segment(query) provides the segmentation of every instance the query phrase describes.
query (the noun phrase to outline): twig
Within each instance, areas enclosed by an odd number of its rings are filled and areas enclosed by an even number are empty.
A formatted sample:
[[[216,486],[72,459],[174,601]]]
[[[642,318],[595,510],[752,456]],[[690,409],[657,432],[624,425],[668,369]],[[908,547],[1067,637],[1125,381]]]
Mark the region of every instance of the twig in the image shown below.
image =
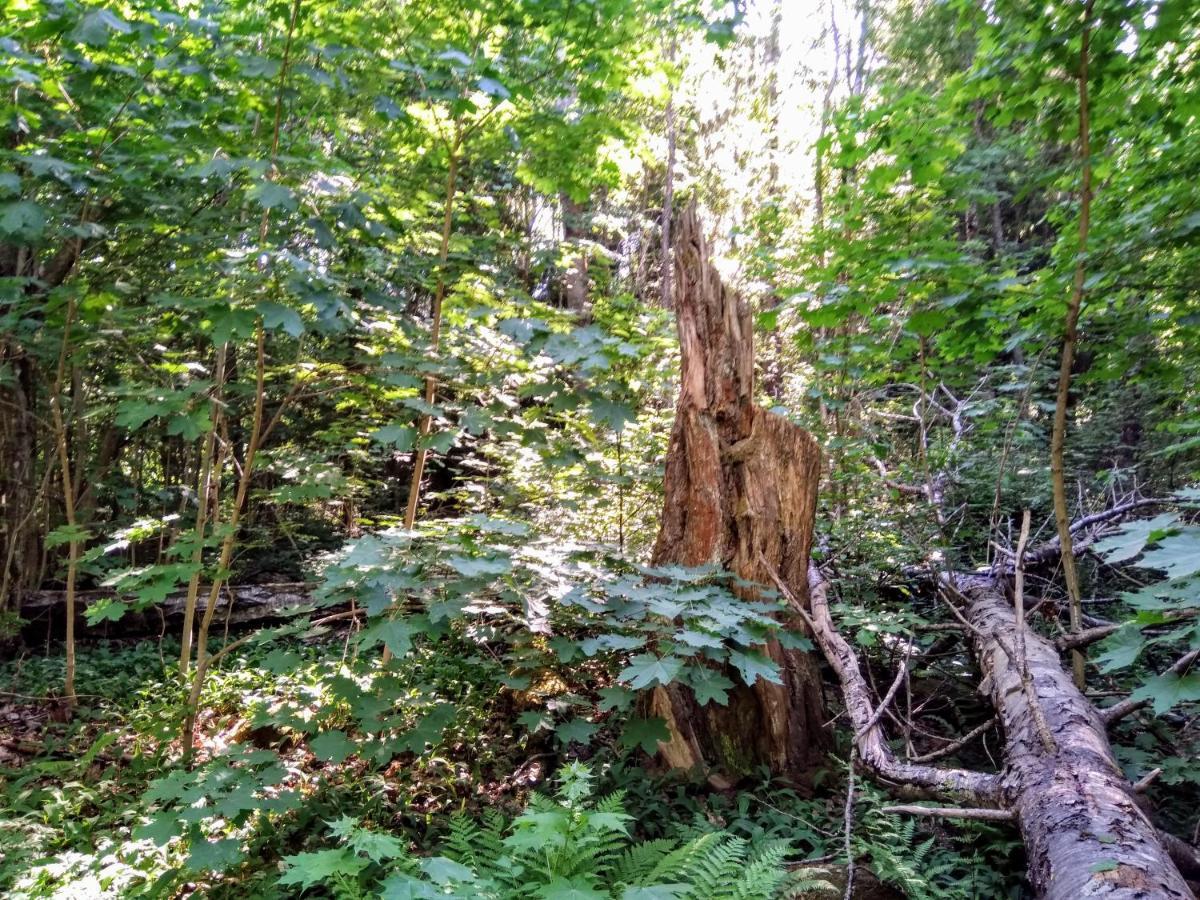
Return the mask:
[[[1163,771],[1161,767],[1156,767],[1149,772],[1139,780],[1133,784],[1133,789],[1135,793],[1144,793],[1157,778],[1161,775]]]
[[[856,740],[865,734],[867,730],[875,726],[892,701],[900,686],[904,681],[914,640],[910,637],[898,670],[893,682],[868,721],[857,731],[855,736]]]
[[[960,738],[937,750],[912,758],[913,763],[924,763],[933,761],[953,754],[996,725],[998,717],[994,716],[989,719]]]

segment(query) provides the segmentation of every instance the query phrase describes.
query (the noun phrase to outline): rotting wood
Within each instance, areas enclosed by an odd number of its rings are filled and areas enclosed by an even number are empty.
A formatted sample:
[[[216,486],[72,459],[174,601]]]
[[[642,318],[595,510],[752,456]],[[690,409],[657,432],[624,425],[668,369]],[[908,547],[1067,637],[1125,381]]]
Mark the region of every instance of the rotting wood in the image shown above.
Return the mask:
[[[725,286],[712,263],[694,204],[679,217],[676,242],[674,296],[681,353],[680,395],[666,463],[663,514],[652,563],[694,566],[715,563],[746,581],[761,584],[768,582],[764,559],[804,603],[820,471],[820,451],[808,432],[755,404],[751,313],[742,298]],[[660,747],[662,756],[672,767],[697,768],[719,779],[739,778],[766,764],[774,773],[803,776],[810,772],[828,745],[817,660],[809,651],[786,650],[773,640],[764,650],[779,667],[783,684],[758,679],[753,686],[737,685],[726,705],[699,705],[688,687],[673,685],[656,687],[646,703],[647,713],[666,719],[672,738]],[[757,592],[738,589],[740,594],[752,600]],[[789,624],[804,629],[798,616]]]

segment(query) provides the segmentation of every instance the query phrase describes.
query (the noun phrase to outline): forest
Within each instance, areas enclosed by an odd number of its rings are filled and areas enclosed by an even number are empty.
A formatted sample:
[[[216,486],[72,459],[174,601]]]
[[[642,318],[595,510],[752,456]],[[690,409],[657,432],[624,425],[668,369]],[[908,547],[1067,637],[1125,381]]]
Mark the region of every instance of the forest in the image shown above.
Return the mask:
[[[15,898],[470,898],[555,900],[1193,898],[1200,886],[1200,3],[1170,0],[0,0],[0,793],[0,896]]]

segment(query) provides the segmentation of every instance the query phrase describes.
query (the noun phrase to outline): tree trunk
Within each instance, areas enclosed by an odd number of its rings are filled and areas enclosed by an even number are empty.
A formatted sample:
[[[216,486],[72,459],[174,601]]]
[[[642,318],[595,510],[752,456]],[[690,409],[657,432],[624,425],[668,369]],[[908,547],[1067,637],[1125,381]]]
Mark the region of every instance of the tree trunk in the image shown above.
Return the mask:
[[[1004,805],[1016,814],[1027,851],[1029,878],[1039,896],[1051,900],[1075,900],[1082,897],[1131,898],[1189,898],[1193,896],[1150,821],[1135,800],[1133,790],[1114,759],[1102,719],[1062,667],[1055,647],[1026,626],[1023,630],[1025,657],[1033,685],[1032,699],[1024,687],[1020,667],[1010,654],[1017,627],[1013,606],[990,580],[969,589],[966,617],[974,629],[975,651],[984,676],[983,686],[996,707],[1005,734]],[[1040,707],[1047,736],[1039,723],[1035,703]]]
[[[715,562],[746,581],[768,584],[773,570],[797,597],[807,598],[807,571],[819,481],[820,453],[811,435],[783,418],[753,404],[752,324],[744,300],[724,286],[710,260],[694,205],[680,217],[675,259],[675,301],[682,360],[681,389],[667,457],[662,522],[653,555],[654,564],[700,565]],[[814,657],[807,652],[786,651],[773,641],[765,650],[781,669],[783,685],[760,680],[732,691],[728,705],[699,705],[689,689],[678,685],[656,688],[648,701],[649,712],[666,720],[673,736],[661,751],[673,767],[699,768],[715,779],[737,779],[766,764],[774,773],[799,776],[813,767],[827,745],[819,671]],[[804,629],[799,618],[788,624]]]
[[[36,479],[37,433],[33,409],[34,393],[33,365],[21,348],[6,340],[0,346],[0,382],[7,368],[8,384],[0,384],[0,524],[0,613],[19,607],[22,592],[31,587],[38,570],[40,551],[40,531],[34,518],[37,502]]]

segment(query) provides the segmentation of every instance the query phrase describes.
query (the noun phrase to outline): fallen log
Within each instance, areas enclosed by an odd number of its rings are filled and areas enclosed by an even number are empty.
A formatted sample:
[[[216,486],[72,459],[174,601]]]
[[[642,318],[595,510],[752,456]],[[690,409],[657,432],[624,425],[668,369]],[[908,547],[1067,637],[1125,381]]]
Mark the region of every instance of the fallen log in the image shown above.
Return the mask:
[[[1159,832],[1135,800],[1136,791],[1118,767],[1108,742],[1104,720],[1063,669],[1055,646],[1022,623],[1024,668],[1013,650],[1019,621],[999,582],[988,576],[953,579],[950,588],[967,603],[959,614],[969,629],[984,677],[982,687],[992,700],[1005,736],[1004,768],[997,774],[927,766],[897,759],[884,738],[856,654],[837,629],[828,611],[827,584],[810,568],[809,611],[796,607],[807,619],[819,646],[840,679],[847,713],[855,729],[855,746],[861,766],[892,792],[910,798],[952,799],[973,805],[967,809],[892,806],[895,813],[1017,822],[1027,849],[1029,879],[1039,897],[1054,900],[1099,896],[1121,900],[1185,900],[1194,896],[1177,866],[1188,868],[1200,854],[1181,840]],[[796,599],[778,577],[772,577],[777,589],[794,605]]]
[[[1189,898],[1193,895],[1155,828],[1136,800],[1135,792],[1117,764],[1108,741],[1104,720],[1063,669],[1056,647],[1031,629],[1023,627],[1025,661],[1045,724],[1054,740],[1048,748],[1039,729],[1034,703],[1027,696],[1019,662],[1011,656],[1009,639],[1018,629],[1014,609],[998,583],[990,579],[977,579],[957,585],[968,602],[964,615],[972,627],[974,648],[983,676],[983,688],[996,707],[1005,736],[1002,804],[1016,814],[1027,852],[1029,879],[1041,898],[1064,900],[1093,896],[1120,898]]]
[[[109,588],[76,592],[77,626],[79,633],[94,637],[131,637],[162,633],[182,626],[187,595],[185,590],[168,594],[161,603],[140,607],[134,598],[123,597]],[[239,625],[270,620],[284,615],[287,610],[312,604],[313,585],[304,581],[272,584],[227,586],[218,599],[214,613],[214,621],[221,624]],[[27,592],[21,597],[20,614],[27,624],[22,629],[26,632],[58,632],[65,624],[65,591],[41,590]],[[88,624],[85,610],[107,600],[121,601],[131,604],[118,619]],[[202,612],[206,609],[209,589],[202,588],[196,610]]]

